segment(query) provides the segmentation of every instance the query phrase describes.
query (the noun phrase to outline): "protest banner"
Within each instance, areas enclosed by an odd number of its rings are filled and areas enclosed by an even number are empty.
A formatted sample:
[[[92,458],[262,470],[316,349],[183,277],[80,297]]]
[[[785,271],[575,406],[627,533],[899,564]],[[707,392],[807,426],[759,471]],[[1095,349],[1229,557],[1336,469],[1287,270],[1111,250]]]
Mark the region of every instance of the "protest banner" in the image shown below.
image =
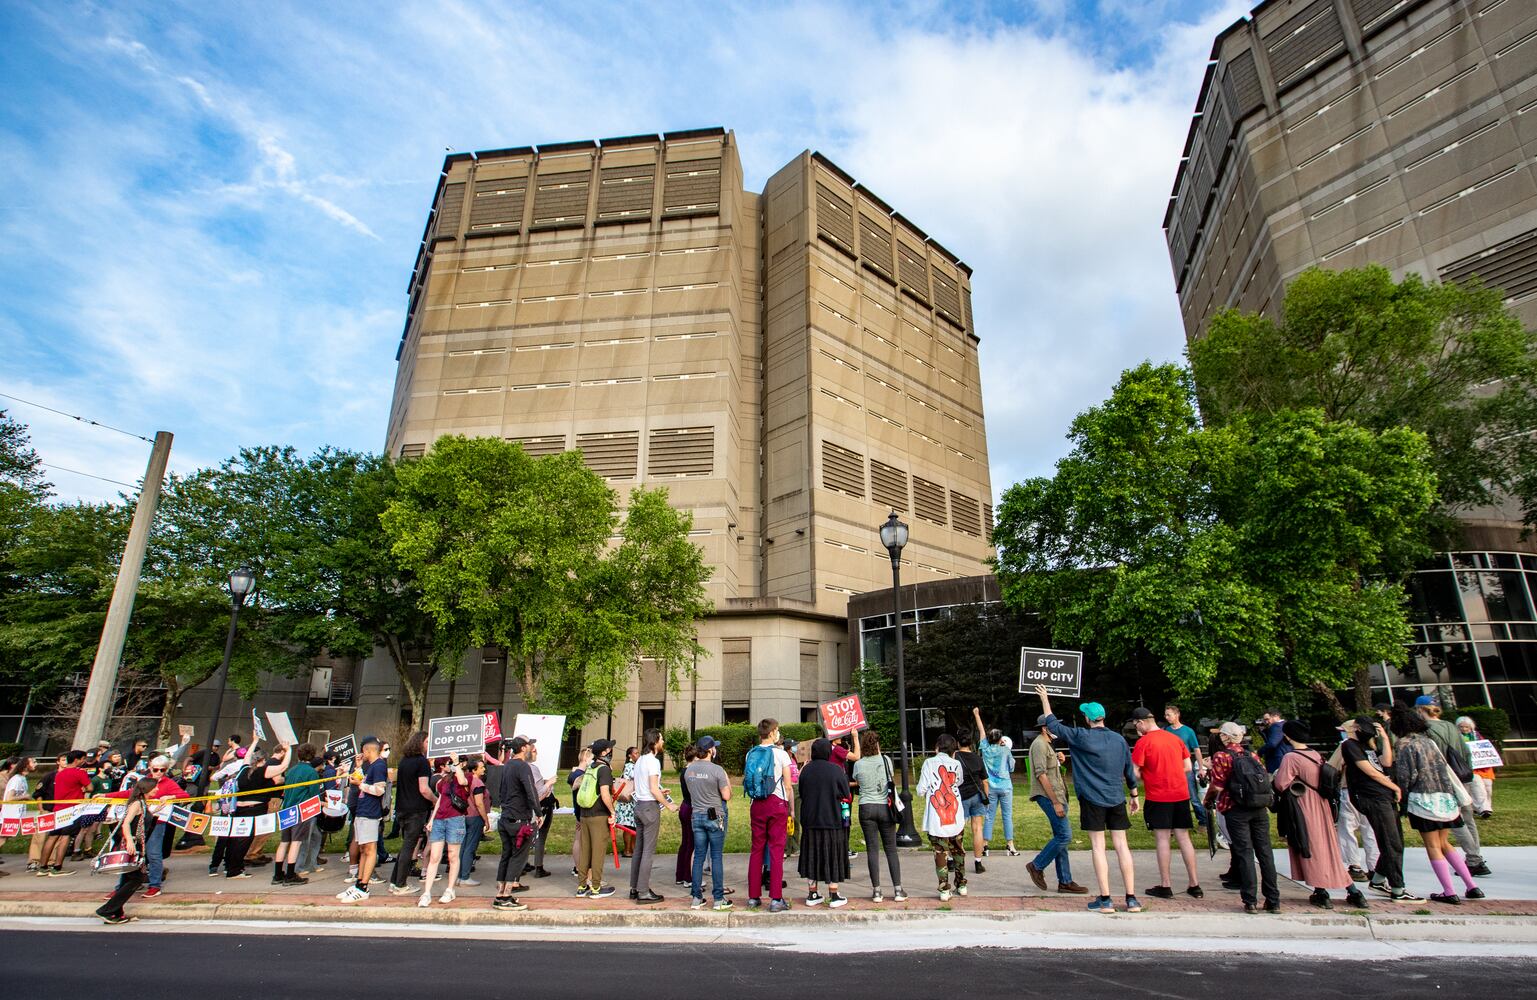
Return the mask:
[[[253,708],[251,713],[253,734],[252,739],[253,744],[257,742],[264,742],[268,738],[257,711]]]
[[[255,836],[269,835],[277,830],[276,815],[271,813],[266,813],[254,816],[253,832]]]
[[[298,825],[300,821],[299,814],[299,810],[297,806],[292,806],[281,809],[277,814],[278,828],[284,830],[289,829]]]
[[[198,812],[191,814],[185,828],[187,832],[196,835],[201,835],[206,832],[210,824],[211,817],[205,813]]]
[[[1468,742],[1472,768],[1478,769],[1494,768],[1503,766],[1503,760],[1492,742],[1487,739],[1481,739]]]
[[[213,816],[208,827],[208,835],[215,837],[226,837],[230,835],[231,829],[232,817],[224,816]]]
[[[331,741],[326,744],[324,749],[327,754],[334,752],[338,755],[337,771],[341,774],[348,774],[352,771],[359,752],[355,734],[348,735]]]
[[[1082,651],[1029,648],[1021,648],[1019,690],[1021,694],[1034,694],[1038,685],[1044,686],[1048,695],[1053,696],[1080,697],[1082,679]]]
[[[272,728],[273,738],[281,745],[293,746],[297,745],[298,741],[287,712],[267,712],[266,717]]]
[[[189,742],[195,736],[195,727],[187,724],[178,724],[178,731],[179,735],[185,742]]]
[[[516,716],[513,736],[522,736],[536,741],[539,753],[533,765],[544,782],[554,781],[558,771],[561,741],[564,731],[566,716],[561,715],[520,714]]]
[[[490,711],[485,713],[485,726],[484,741],[487,746],[502,739],[502,735],[499,720],[499,711]]]
[[[231,817],[230,836],[235,837],[244,837],[251,836],[253,832],[253,817],[247,816],[238,816],[236,817]]]
[[[454,754],[464,756],[483,752],[484,744],[485,717],[482,713],[471,716],[450,717],[428,720],[428,740],[425,752],[429,758]]]
[[[312,819],[320,813],[322,809],[322,804],[319,795],[305,800],[297,806],[300,822]]]
[[[819,717],[827,738],[836,739],[847,734],[861,730],[868,726],[859,696],[855,694],[828,702],[819,705]]]

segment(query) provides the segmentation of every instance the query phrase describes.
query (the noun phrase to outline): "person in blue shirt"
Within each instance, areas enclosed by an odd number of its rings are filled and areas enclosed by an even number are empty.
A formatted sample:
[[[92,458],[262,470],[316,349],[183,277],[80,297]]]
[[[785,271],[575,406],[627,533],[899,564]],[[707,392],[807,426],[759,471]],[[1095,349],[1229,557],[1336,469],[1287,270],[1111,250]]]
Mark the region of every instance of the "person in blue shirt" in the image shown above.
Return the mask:
[[[1105,707],[1092,701],[1080,704],[1079,709],[1089,724],[1086,729],[1065,725],[1054,716],[1045,686],[1038,685],[1035,692],[1041,700],[1046,729],[1070,748],[1073,781],[1080,807],[1080,829],[1088,832],[1099,895],[1087,905],[1090,911],[1107,914],[1116,913],[1110,894],[1109,869],[1104,836],[1108,829],[1118,860],[1123,887],[1126,912],[1141,912],[1142,907],[1134,892],[1133,861],[1125,833],[1130,827],[1129,813],[1138,813],[1138,774],[1125,737],[1105,727]]]
[[[1206,820],[1205,810],[1200,801],[1201,797],[1197,789],[1197,778],[1206,772],[1207,767],[1196,732],[1190,727],[1181,723],[1181,708],[1176,704],[1170,703],[1165,706],[1164,713],[1166,724],[1163,728],[1180,738],[1191,755],[1192,766],[1187,775],[1191,803],[1197,825],[1204,825]]]
[[[1020,852],[1016,849],[1012,809],[1013,793],[1011,772],[1016,768],[1011,746],[1000,729],[985,730],[979,707],[974,707],[973,715],[977,730],[978,747],[986,769],[989,800],[986,806],[983,835],[983,853],[985,857],[993,836],[994,824],[1000,813],[1009,856],[1018,856]]]
[[[1263,742],[1261,756],[1267,771],[1273,775],[1279,769],[1282,757],[1291,751],[1290,745],[1285,741],[1283,729],[1286,719],[1279,709],[1271,708],[1264,712],[1257,724],[1263,733]]]

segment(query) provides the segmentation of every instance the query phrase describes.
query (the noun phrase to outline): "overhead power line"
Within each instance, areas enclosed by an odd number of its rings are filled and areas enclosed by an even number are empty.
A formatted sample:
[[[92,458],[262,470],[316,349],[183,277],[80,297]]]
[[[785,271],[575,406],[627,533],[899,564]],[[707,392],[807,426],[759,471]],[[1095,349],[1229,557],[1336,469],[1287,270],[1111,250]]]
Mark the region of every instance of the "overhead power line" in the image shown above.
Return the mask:
[[[51,464],[42,463],[43,469],[86,477],[132,489],[139,489],[136,485],[85,472]]]
[[[0,397],[67,417],[82,423],[107,429],[148,443],[153,444],[153,439],[98,421],[63,411],[56,408],[17,397],[0,391]]]

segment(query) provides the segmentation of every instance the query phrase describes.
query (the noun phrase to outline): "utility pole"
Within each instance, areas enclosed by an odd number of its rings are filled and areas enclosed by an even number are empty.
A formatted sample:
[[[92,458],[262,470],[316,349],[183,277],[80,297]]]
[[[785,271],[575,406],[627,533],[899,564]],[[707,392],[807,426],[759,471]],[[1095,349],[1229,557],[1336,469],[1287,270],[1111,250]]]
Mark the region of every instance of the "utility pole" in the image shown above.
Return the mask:
[[[173,436],[169,431],[159,431],[156,435],[96,654],[73,742],[75,748],[91,748],[101,739],[112,710],[122,652],[167,464]]]

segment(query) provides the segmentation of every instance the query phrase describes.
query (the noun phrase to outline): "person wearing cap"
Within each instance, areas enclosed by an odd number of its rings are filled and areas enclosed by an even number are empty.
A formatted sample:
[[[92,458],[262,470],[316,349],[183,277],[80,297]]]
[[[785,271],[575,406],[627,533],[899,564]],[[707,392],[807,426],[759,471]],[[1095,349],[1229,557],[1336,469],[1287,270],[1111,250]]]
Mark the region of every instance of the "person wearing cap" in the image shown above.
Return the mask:
[[[615,887],[602,882],[603,868],[613,836],[616,800],[613,789],[614,779],[610,761],[615,742],[609,739],[600,739],[593,742],[590,747],[592,758],[586,769],[594,772],[597,796],[592,806],[581,806],[582,855],[577,860],[576,868],[580,882],[576,893],[577,897],[604,898],[614,895]]]
[[[690,819],[693,832],[694,851],[692,859],[691,908],[700,909],[706,905],[703,889],[703,869],[707,858],[711,868],[713,910],[724,911],[732,909],[732,902],[726,898],[724,882],[724,847],[728,826],[728,806],[732,790],[728,775],[716,762],[719,744],[712,736],[701,736],[693,748],[696,757],[684,768],[683,784],[692,809]]]
[[[1062,757],[1054,748],[1049,727],[1051,716],[1043,714],[1038,717],[1036,724],[1038,735],[1031,741],[1028,752],[1031,775],[1030,797],[1042,809],[1052,830],[1052,837],[1026,866],[1027,872],[1039,891],[1046,891],[1045,869],[1049,864],[1055,867],[1058,893],[1086,894],[1088,890],[1073,880],[1069,859],[1072,831],[1068,808],[1067,787],[1062,772]]]
[[[1388,896],[1395,901],[1414,902],[1422,898],[1406,890],[1402,865],[1404,848],[1399,813],[1402,791],[1389,774],[1394,762],[1395,747],[1381,721],[1374,716],[1362,715],[1344,723],[1348,738],[1340,746],[1341,771],[1346,792],[1352,806],[1369,824],[1378,852],[1376,862],[1369,867],[1369,887]]]
[[[1284,738],[1285,715],[1277,708],[1271,708],[1266,710],[1256,724],[1261,731],[1263,742],[1261,753],[1267,771],[1273,774],[1278,770],[1282,758],[1291,750]]]
[[[1099,894],[1088,906],[1089,911],[1105,914],[1116,913],[1110,894],[1110,880],[1105,838],[1108,829],[1119,863],[1126,912],[1141,912],[1142,907],[1134,891],[1134,867],[1126,835],[1130,827],[1128,812],[1134,814],[1140,810],[1137,772],[1124,736],[1105,727],[1105,709],[1100,703],[1091,701],[1078,706],[1088,723],[1088,728],[1068,727],[1054,716],[1045,686],[1037,685],[1036,692],[1041,701],[1047,729],[1055,738],[1062,739],[1073,752],[1073,770],[1080,811],[1080,827],[1089,834]]]
[[[1341,789],[1335,821],[1335,832],[1342,859],[1353,882],[1367,882],[1370,877],[1369,872],[1375,868],[1379,855],[1375,834],[1366,818],[1353,804],[1348,791],[1349,776],[1345,765],[1344,754],[1345,744],[1349,742],[1355,726],[1355,720],[1347,720],[1336,726],[1338,744],[1327,762],[1341,774]]]
[[[1146,806],[1144,812],[1148,828],[1154,832],[1160,883],[1146,890],[1149,896],[1167,899],[1173,898],[1171,863],[1171,839],[1177,841],[1188,878],[1186,894],[1192,898],[1202,898],[1204,894],[1199,882],[1196,854],[1190,835],[1193,820],[1189,794],[1192,759],[1184,740],[1171,730],[1160,728],[1153,713],[1145,707],[1139,706],[1132,712],[1135,728],[1140,735],[1132,751],[1132,758],[1145,787]]]
[[[1287,841],[1292,879],[1312,888],[1310,904],[1325,909],[1332,909],[1330,890],[1344,889],[1350,906],[1367,909],[1366,900],[1346,869],[1338,847],[1332,808],[1321,793],[1322,755],[1309,745],[1311,738],[1307,726],[1296,719],[1283,724],[1284,737],[1291,748],[1273,777],[1273,785],[1278,795],[1291,797],[1305,838],[1306,850],[1298,842],[1299,836],[1289,835]]]
[[[1269,810],[1263,806],[1240,806],[1228,791],[1228,784],[1235,768],[1235,760],[1241,757],[1258,769],[1263,769],[1263,760],[1247,747],[1247,729],[1230,720],[1221,724],[1219,734],[1224,748],[1212,757],[1212,780],[1206,795],[1206,806],[1215,808],[1226,817],[1232,857],[1231,871],[1238,876],[1237,882],[1223,881],[1223,888],[1239,889],[1245,913],[1256,914],[1261,894],[1265,913],[1280,912],[1280,899],[1270,835]],[[1260,879],[1256,886],[1256,862],[1259,867]]]
[[[497,876],[497,893],[492,905],[497,908],[520,910],[526,908],[514,895],[529,889],[520,880],[537,835],[540,794],[531,763],[533,740],[519,734],[506,743],[509,757],[500,774],[502,811],[498,826],[502,847]]]
[[[388,761],[381,754],[380,740],[369,735],[359,743],[359,757],[354,770],[348,777],[348,783],[358,792],[353,821],[353,837],[357,850],[357,869],[354,883],[335,897],[345,902],[360,902],[368,899],[370,881],[377,862],[385,800],[389,787]]]
[[[1450,837],[1459,847],[1471,873],[1480,877],[1492,875],[1481,852],[1481,842],[1474,805],[1476,797],[1470,785],[1474,777],[1471,766],[1471,753],[1457,726],[1450,721],[1441,718],[1441,707],[1434,697],[1422,695],[1415,700],[1415,712],[1426,722],[1429,737],[1441,752],[1452,772],[1462,786],[1464,794],[1458,799],[1467,798],[1460,806],[1461,824],[1450,829]]]

